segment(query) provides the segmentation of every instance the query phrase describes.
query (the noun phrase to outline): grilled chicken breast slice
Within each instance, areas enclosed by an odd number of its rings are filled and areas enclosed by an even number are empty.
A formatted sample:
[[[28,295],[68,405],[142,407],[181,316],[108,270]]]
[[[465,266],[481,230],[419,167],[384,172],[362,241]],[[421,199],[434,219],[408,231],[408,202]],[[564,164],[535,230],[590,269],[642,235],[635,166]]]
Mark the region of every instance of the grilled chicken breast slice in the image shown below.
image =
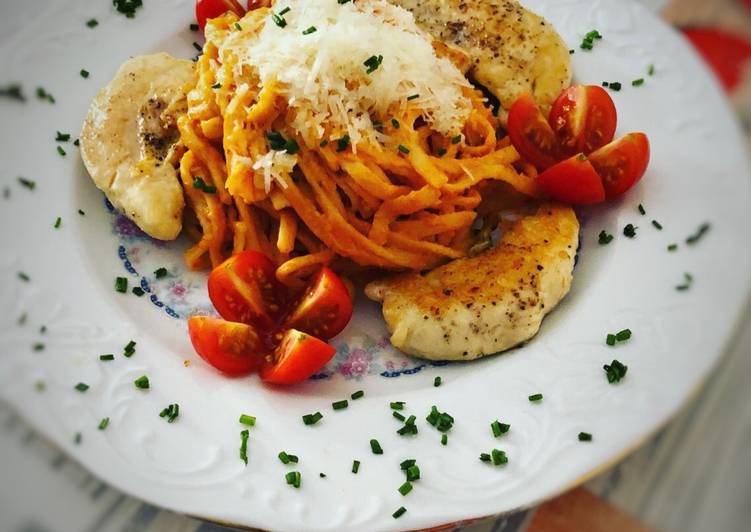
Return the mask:
[[[554,308],[570,289],[575,254],[578,246],[579,225],[574,211],[566,206],[547,204],[541,206],[535,213],[518,219],[505,230],[497,246],[474,257],[458,259],[437,268],[424,275],[408,273],[372,282],[365,287],[367,297],[382,303],[384,317],[391,334],[391,341],[394,346],[411,355],[434,360],[469,360],[506,350],[533,337],[538,331],[544,316]]]
[[[195,65],[190,61],[176,59],[165,53],[130,58],[122,65],[110,83],[99,92],[90,106],[80,137],[80,144],[83,161],[96,186],[103,191],[113,206],[135,222],[145,232],[156,239],[169,240],[176,238],[181,230],[184,201],[182,188],[172,161],[174,147],[179,138],[176,123],[177,116],[186,111],[186,89],[195,77]]]
[[[412,12],[418,25],[435,38],[466,52],[471,59],[467,74],[486,88],[499,99],[503,109],[507,110],[516,98],[525,91],[531,93],[546,114],[552,101],[571,81],[570,57],[568,48],[553,27],[540,16],[526,9],[514,0],[388,0]]]

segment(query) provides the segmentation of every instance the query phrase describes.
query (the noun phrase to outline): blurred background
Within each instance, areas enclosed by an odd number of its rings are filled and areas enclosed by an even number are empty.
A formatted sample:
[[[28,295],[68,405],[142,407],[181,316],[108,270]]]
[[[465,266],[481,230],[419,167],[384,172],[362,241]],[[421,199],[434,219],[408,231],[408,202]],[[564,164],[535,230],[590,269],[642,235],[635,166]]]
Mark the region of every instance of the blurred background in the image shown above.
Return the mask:
[[[682,532],[751,531],[751,394],[747,380],[751,373],[751,314],[748,310],[723,360],[702,391],[672,423],[624,461],[582,487],[531,510],[462,528],[462,532],[633,531],[650,529]],[[0,532],[61,532],[65,531],[122,532],[209,532],[229,529],[162,510],[129,497],[100,482],[27,427],[4,403],[0,405]],[[681,31],[715,72],[743,126],[751,155],[751,0],[640,0]]]

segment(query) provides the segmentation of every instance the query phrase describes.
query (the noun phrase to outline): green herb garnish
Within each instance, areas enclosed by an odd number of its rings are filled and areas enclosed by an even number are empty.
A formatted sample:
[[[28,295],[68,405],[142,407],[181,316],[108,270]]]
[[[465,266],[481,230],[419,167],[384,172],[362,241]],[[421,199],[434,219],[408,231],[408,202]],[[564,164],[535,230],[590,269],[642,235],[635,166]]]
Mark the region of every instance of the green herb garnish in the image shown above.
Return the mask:
[[[115,359],[114,354],[104,354],[99,356],[99,360],[102,361],[112,361]]]
[[[595,40],[603,39],[601,35],[598,30],[592,30],[586,34],[581,43],[580,48],[584,50],[592,50],[594,45]]]
[[[208,194],[214,194],[217,190],[216,186],[207,184],[201,176],[195,176],[193,182],[193,187],[204,192]]]
[[[360,461],[354,459],[351,470],[353,474],[357,474],[359,470],[360,465]]]
[[[93,18],[91,19],[90,19],[86,22],[86,26],[90,28],[94,28],[95,27],[99,24],[97,19]]]
[[[678,249],[678,245],[675,243],[674,243],[667,246],[667,250],[670,252],[676,251]]]
[[[64,157],[66,154],[65,150],[60,146],[56,146],[56,149],[59,155]]]
[[[351,394],[351,398],[352,400],[356,400],[361,398],[364,397],[365,394],[363,390],[358,390]]]
[[[132,288],[132,293],[138,297],[144,296],[145,292],[142,288],[137,286]]]
[[[285,474],[286,483],[294,487],[295,488],[299,488],[301,485],[301,473],[297,471],[293,471]]]
[[[590,433],[584,432],[580,432],[578,435],[578,440],[584,442],[588,442],[592,441],[592,436]]]
[[[134,383],[135,387],[139,389],[145,390],[150,388],[150,383],[148,378],[145,374],[135,380]]]
[[[441,386],[442,382],[442,378],[440,376],[436,376],[434,380],[434,387],[437,387]]]
[[[61,225],[62,221],[61,217],[57,217],[53,226],[55,229],[59,229]]]
[[[124,293],[127,291],[128,282],[127,278],[123,277],[117,277],[115,281],[115,289],[117,292]]]
[[[616,359],[614,359],[609,365],[605,364],[603,368],[606,374],[607,379],[609,383],[618,383],[621,379],[625,377],[628,367]]]
[[[160,279],[165,277],[168,275],[168,271],[165,267],[161,267],[159,268],[153,272],[156,279]]]
[[[413,486],[409,481],[405,481],[398,489],[398,491],[402,496],[406,496],[408,493],[412,491],[413,487]]]
[[[323,418],[323,416],[320,412],[316,412],[313,414],[307,414],[302,416],[303,423],[306,425],[314,425]]]
[[[118,12],[122,13],[128,18],[134,18],[137,9],[143,6],[142,0],[113,0],[113,4]]]
[[[246,430],[241,431],[240,436],[241,434],[241,443],[239,451],[239,455],[241,459],[247,466],[248,462],[247,448],[248,446],[249,432],[246,428]]]
[[[645,209],[641,203],[638,206],[638,210],[641,215],[645,215],[646,213]]]
[[[637,87],[638,87],[644,84],[644,78],[640,78],[633,80],[631,83],[632,86]]]
[[[110,421],[110,417],[106,417],[102,419],[99,424],[98,427],[99,430],[105,430],[108,426]]]
[[[61,133],[60,131],[56,131],[56,135],[55,140],[57,142],[68,142],[70,139],[71,135],[67,133]]]
[[[542,400],[543,398],[543,394],[539,393],[538,393],[528,396],[528,400],[531,402],[538,402]]]
[[[379,455],[383,455],[383,450],[379,442],[375,439],[371,439],[370,442],[371,452],[372,450],[373,454]]]
[[[496,420],[491,423],[491,429],[493,436],[497,438],[504,434],[508,432],[510,428],[510,424],[502,423]]]
[[[24,102],[27,100],[23,92],[21,85],[15,83],[0,87],[0,97],[5,97],[19,101]]]
[[[678,291],[684,291],[688,290],[691,286],[693,282],[693,276],[689,273],[684,273],[684,282],[681,284],[676,286],[675,289]]]
[[[405,507],[402,506],[396,510],[392,515],[393,518],[396,519],[400,518],[403,514],[407,511]]]
[[[304,35],[308,35],[313,33],[317,31],[317,29],[315,26],[311,26],[306,29],[302,31],[303,36]]]
[[[374,55],[363,61],[363,65],[367,67],[366,74],[370,74],[376,70],[382,63],[383,59],[383,55]]]
[[[398,151],[404,154],[406,154],[410,153],[410,152],[409,148],[401,144],[399,144],[398,147]]]
[[[686,238],[685,242],[689,245],[693,245],[703,238],[710,229],[710,223],[703,223],[697,230],[695,233]]]
[[[245,414],[241,414],[239,418],[239,423],[240,423],[247,426],[255,426],[256,422],[256,417],[249,415]]]
[[[636,235],[636,230],[639,228],[633,225],[634,224],[629,223],[624,227],[623,232],[624,236],[628,237],[629,238],[634,238]]]
[[[346,150],[349,145],[350,141],[350,138],[348,134],[344,134],[341,138],[337,140],[337,144],[336,151],[338,152],[342,152]]]
[[[345,409],[348,407],[348,402],[345,398],[344,400],[337,401],[332,403],[332,407],[334,410],[338,410]]]
[[[80,382],[74,386],[74,389],[82,393],[86,392],[89,388],[89,385],[86,384],[82,382]]]
[[[179,404],[170,404],[160,412],[159,416],[167,419],[168,423],[173,423],[179,415]]]
[[[652,220],[651,222],[654,227],[659,230],[663,230],[663,226],[656,220]]]
[[[598,243],[601,245],[606,245],[610,243],[612,241],[614,237],[613,235],[608,233],[604,230],[603,230],[599,233],[598,238]]]

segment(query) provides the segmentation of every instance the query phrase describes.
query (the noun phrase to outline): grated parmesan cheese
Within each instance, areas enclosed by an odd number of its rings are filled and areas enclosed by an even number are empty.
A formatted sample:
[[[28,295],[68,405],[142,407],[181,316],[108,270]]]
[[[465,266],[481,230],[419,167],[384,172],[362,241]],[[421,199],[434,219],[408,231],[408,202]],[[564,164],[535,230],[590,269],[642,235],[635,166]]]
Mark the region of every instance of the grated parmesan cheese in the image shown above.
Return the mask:
[[[347,132],[354,146],[362,140],[383,141],[385,136],[374,129],[371,117],[385,119],[409,106],[416,108],[433,129],[445,135],[453,135],[459,132],[470,113],[471,104],[461,91],[470,84],[449,59],[437,57],[429,36],[418,28],[411,13],[383,0],[363,0],[341,4],[334,0],[279,0],[273,4],[275,16],[289,8],[282,16],[286,23],[282,28],[269,16],[260,32],[245,32],[227,43],[238,57],[237,74],[247,65],[256,73],[261,86],[276,80],[291,109],[296,110],[291,125],[309,146],[315,146],[326,133],[333,139]],[[383,56],[380,65],[370,73],[364,63],[373,56]],[[303,34],[304,30],[315,26],[316,31]]]

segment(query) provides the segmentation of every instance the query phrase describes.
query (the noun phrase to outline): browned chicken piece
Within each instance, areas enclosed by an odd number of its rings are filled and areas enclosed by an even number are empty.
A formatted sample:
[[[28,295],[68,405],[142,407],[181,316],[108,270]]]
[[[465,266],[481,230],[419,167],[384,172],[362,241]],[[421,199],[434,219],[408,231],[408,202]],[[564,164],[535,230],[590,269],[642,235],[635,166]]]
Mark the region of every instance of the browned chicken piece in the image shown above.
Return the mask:
[[[412,12],[418,25],[435,38],[451,46],[457,47],[468,54],[470,61],[467,74],[498,98],[503,108],[507,110],[519,94],[526,92],[531,92],[545,112],[561,90],[571,83],[571,69],[568,48],[553,27],[541,17],[524,8],[514,0],[390,0],[390,2]]]
[[[543,319],[569,291],[578,242],[579,224],[573,209],[567,206],[544,204],[534,213],[521,218],[506,227],[497,246],[476,256],[455,260],[424,275],[417,273],[403,274],[372,282],[365,287],[367,297],[383,303],[383,315],[390,331],[392,345],[408,354],[435,360],[469,360],[503,351],[528,340],[536,334]]]

